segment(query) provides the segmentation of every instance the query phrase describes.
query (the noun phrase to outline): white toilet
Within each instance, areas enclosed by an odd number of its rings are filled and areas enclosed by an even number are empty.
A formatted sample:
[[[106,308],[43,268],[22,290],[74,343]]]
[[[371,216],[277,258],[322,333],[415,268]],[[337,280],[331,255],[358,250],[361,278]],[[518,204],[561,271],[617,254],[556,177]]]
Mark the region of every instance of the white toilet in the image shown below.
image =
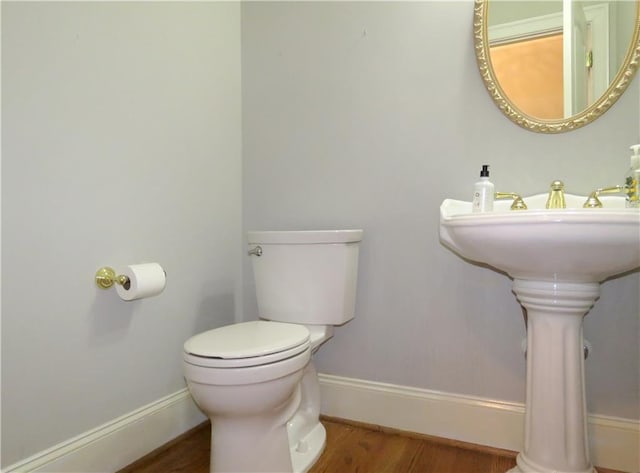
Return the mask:
[[[219,473],[236,472],[305,472],[314,464],[324,449],[326,433],[319,419],[320,400],[318,378],[310,355],[333,334],[333,325],[343,325],[354,316],[359,243],[362,237],[362,230],[338,230],[334,231],[264,231],[248,233],[249,251],[252,260],[259,313],[262,320],[224,326],[194,336],[184,343],[184,372],[190,392],[198,405],[209,417],[212,425],[211,472]]]

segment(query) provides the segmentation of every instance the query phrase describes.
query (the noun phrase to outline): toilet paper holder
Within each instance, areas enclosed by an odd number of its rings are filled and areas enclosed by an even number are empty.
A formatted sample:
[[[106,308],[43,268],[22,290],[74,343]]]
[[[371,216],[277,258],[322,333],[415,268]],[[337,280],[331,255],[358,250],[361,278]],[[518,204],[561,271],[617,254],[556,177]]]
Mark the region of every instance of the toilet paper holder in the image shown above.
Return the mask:
[[[108,289],[112,287],[116,283],[122,286],[128,290],[130,286],[130,282],[129,278],[125,275],[117,275],[114,269],[110,267],[103,267],[97,270],[95,275],[95,279],[96,285],[102,289]]]

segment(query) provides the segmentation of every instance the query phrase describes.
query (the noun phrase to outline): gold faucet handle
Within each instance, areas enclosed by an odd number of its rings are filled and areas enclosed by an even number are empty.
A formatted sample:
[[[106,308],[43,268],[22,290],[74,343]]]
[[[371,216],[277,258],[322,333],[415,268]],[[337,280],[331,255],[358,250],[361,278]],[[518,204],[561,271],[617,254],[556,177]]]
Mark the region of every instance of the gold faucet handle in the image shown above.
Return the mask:
[[[628,194],[628,187],[625,185],[617,185],[603,188],[599,188],[592,192],[588,197],[586,201],[583,205],[583,208],[602,208],[603,206],[601,202],[598,198],[600,194],[606,194],[623,193]]]
[[[603,206],[601,202],[598,197],[598,193],[597,191],[593,191],[588,197],[584,204],[583,203],[583,208],[602,208]]]
[[[510,208],[512,210],[527,210],[527,206],[522,198],[519,194],[511,192],[496,192],[494,195],[495,200],[511,198],[514,199]]]

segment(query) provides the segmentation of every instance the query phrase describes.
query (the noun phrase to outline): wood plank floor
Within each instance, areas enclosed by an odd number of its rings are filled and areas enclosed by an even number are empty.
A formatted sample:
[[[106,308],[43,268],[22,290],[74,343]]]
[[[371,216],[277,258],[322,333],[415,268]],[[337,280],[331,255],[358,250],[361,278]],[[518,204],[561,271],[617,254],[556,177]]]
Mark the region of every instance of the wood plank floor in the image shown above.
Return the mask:
[[[309,473],[504,473],[515,465],[515,452],[497,449],[416,434],[411,434],[378,427],[347,422],[339,419],[323,418],[322,422],[327,430],[327,445],[321,457]],[[120,471],[119,473],[209,473],[210,437],[210,425],[206,422]],[[599,473],[617,473],[612,470],[599,469]]]
[[[352,425],[325,419],[323,423],[327,430],[327,448],[315,466],[311,469],[310,473],[366,472],[377,473],[503,473],[515,465],[515,453],[491,449],[481,450],[478,446],[418,435],[410,435],[388,429],[376,428],[370,426]]]

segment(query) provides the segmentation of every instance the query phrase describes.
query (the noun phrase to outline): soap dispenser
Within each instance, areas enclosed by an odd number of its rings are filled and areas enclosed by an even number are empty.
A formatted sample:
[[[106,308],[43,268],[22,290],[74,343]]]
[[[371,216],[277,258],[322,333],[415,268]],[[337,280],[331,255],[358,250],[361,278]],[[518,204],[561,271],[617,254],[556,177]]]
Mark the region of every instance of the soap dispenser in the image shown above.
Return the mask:
[[[472,208],[472,212],[485,212],[493,210],[495,188],[493,183],[489,181],[489,165],[482,165],[482,169],[480,173],[480,180],[474,184],[474,190]]]
[[[630,147],[634,154],[630,157],[630,168],[625,178],[626,196],[626,207],[636,208],[640,207],[640,144],[637,144]]]

